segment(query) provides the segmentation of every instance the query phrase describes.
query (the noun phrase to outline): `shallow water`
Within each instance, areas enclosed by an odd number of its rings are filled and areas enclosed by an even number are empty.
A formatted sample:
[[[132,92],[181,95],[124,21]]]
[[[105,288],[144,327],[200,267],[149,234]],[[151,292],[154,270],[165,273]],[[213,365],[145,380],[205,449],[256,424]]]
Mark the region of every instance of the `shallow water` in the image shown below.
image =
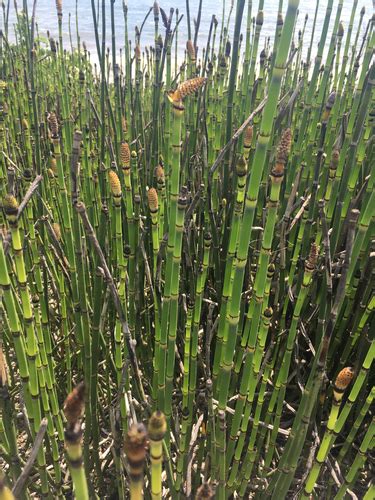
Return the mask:
[[[68,43],[69,19],[70,15],[73,44],[76,44],[75,19],[77,10],[80,37],[95,58],[95,45],[91,4],[91,0],[63,0],[63,24],[66,41]],[[38,0],[36,14],[39,33],[42,37],[46,35],[48,29],[54,38],[57,34],[57,18],[54,0]],[[222,17],[223,1],[203,0],[202,12],[198,44],[203,48],[208,33],[212,15],[215,14],[220,24]],[[128,0],[128,25],[130,38],[134,40],[134,27],[141,25],[145,16],[152,5],[152,1],[138,0]],[[264,0],[264,22],[262,30],[262,44],[267,37],[273,38],[279,0]],[[183,54],[187,37],[186,8],[185,0],[170,0],[169,2],[162,0],[160,4],[168,15],[170,7],[178,8],[180,13],[184,13],[184,18],[180,24],[179,37],[179,55]],[[306,13],[308,16],[305,35],[306,48],[310,39],[316,4],[315,0],[300,0],[298,22],[297,29],[302,28]],[[117,49],[121,48],[124,44],[124,19],[122,5],[122,0],[116,0],[114,6]],[[143,30],[141,42],[142,46],[153,44],[154,36],[154,26],[152,12],[147,20]],[[317,41],[321,31],[326,10],[327,0],[320,0],[315,37]],[[367,10],[365,17],[366,23],[373,12],[369,0],[359,0],[356,15],[354,29],[357,28],[360,9],[366,4]],[[344,0],[341,18],[346,29],[348,26],[353,0]],[[106,0],[107,46],[111,44],[110,17],[110,0]],[[194,19],[197,15],[199,0],[190,0],[190,13],[192,25]],[[12,25],[15,20],[15,12],[13,0],[10,0],[10,21]],[[335,0],[331,18],[330,29],[331,31],[338,1]],[[246,24],[247,2],[246,0],[245,15],[242,25],[242,32],[245,32]],[[254,0],[252,10],[252,16],[256,15],[258,2]],[[230,25],[233,30],[235,11],[234,6]],[[226,18],[230,5],[230,1],[226,0]],[[33,2],[28,0],[27,4],[30,11]],[[19,9],[23,5],[23,0],[18,0]],[[287,5],[287,0],[284,0],[284,13]],[[10,31],[9,38],[14,39]],[[3,25],[3,19],[1,15],[1,25]],[[318,46],[316,41],[314,49]],[[94,3],[98,6],[98,0]]]

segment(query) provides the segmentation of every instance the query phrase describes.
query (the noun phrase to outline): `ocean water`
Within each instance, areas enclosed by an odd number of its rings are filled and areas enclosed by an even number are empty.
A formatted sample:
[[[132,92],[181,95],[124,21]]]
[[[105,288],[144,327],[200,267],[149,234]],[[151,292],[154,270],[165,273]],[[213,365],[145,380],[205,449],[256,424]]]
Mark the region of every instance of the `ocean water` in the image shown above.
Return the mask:
[[[62,0],[63,6],[63,23],[65,46],[69,43],[69,25],[70,23],[73,46],[76,44],[76,16],[77,18],[80,37],[92,54],[93,59],[96,60],[96,53],[91,5],[91,0]],[[45,36],[48,30],[53,37],[57,37],[57,18],[54,0],[37,0],[36,15],[39,36]],[[202,48],[206,41],[212,16],[215,14],[220,24],[223,17],[223,0],[203,0],[198,43],[198,47]],[[128,19],[129,39],[134,40],[135,26],[140,27],[153,2],[149,0],[128,0]],[[178,48],[180,57],[185,49],[187,37],[186,4],[185,0],[161,0],[159,4],[168,15],[171,7],[178,9],[180,14],[184,15],[179,27]],[[316,4],[316,0],[300,0],[297,24],[297,30],[302,28],[306,15],[308,15],[305,32],[306,48],[310,40]],[[263,44],[268,36],[273,40],[274,32],[279,0],[264,0],[264,22],[261,34]],[[117,50],[124,46],[124,18],[122,4],[122,0],[115,0],[114,6],[115,14],[115,26]],[[142,47],[154,43],[154,25],[152,11],[143,27],[141,42]],[[320,0],[313,49],[316,49],[325,16],[327,0]],[[355,16],[354,30],[358,27],[359,13],[362,7],[366,6],[367,11],[365,15],[362,29],[364,33],[365,26],[373,11],[370,0],[359,0]],[[353,0],[343,0],[343,7],[341,17],[345,30],[348,25],[353,4]],[[110,10],[111,0],[105,0],[106,9],[107,47],[111,45]],[[14,41],[13,28],[15,17],[14,0],[8,0],[10,5],[9,11],[10,29],[9,36],[10,40]],[[190,0],[190,16],[193,30],[193,19],[197,17],[199,0]],[[230,32],[233,30],[236,4],[236,0],[233,0],[234,5],[230,21]],[[256,16],[258,8],[258,0],[253,0],[251,16]],[[331,31],[336,11],[338,0],[335,0],[330,25]],[[247,0],[245,6],[245,14],[242,24],[242,33],[245,33],[246,26]],[[225,22],[226,22],[231,2],[226,0],[225,5]],[[27,3],[30,14],[33,2],[28,0]],[[23,0],[17,0],[18,8],[22,8]],[[95,0],[96,7],[100,4],[100,12],[102,0]],[[284,14],[287,6],[287,0],[284,0]],[[163,34],[163,27],[160,19],[160,30]],[[1,14],[1,26],[4,18]]]

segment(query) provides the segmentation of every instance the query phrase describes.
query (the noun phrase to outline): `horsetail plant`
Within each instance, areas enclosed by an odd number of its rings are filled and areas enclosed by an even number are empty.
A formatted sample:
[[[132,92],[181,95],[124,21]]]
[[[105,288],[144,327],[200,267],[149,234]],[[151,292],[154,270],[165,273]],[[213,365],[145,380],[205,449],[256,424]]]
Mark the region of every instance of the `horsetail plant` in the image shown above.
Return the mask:
[[[349,367],[341,370],[336,379],[333,390],[333,402],[327,425],[327,430],[321,444],[313,467],[307,479],[306,486],[305,486],[303,498],[308,498],[312,491],[322,463],[326,459],[329,446],[329,442],[331,438],[334,427],[336,423],[343,394],[352,380],[354,373],[352,369]]]
[[[167,423],[164,415],[161,411],[156,411],[151,416],[148,425],[148,432],[150,440],[151,473],[151,493],[154,500],[160,499],[162,495],[162,470],[163,448],[163,440],[167,430]]]
[[[81,444],[82,438],[81,424],[80,420],[84,410],[84,406],[85,388],[83,383],[79,383],[67,397],[64,404],[64,411],[67,421],[67,427],[65,431],[65,446],[68,459],[76,496],[84,500],[89,498],[87,482],[82,461],[82,448]]]
[[[279,1],[274,11],[275,25],[270,25],[270,2],[223,1],[217,16],[211,15],[204,34],[205,0],[168,6],[154,2],[139,25],[131,26],[132,4],[123,0],[120,19],[118,2],[91,1],[93,39],[83,43],[79,1],[71,14],[61,0],[56,1],[56,24],[44,35],[37,2],[7,2],[2,2],[0,40],[0,438],[0,498],[105,498],[308,498],[312,496],[373,498],[374,395],[375,315],[375,168],[374,17],[357,1],[329,0],[323,8],[318,0],[311,19],[297,0]]]
[[[133,424],[129,429],[126,435],[124,445],[129,467],[130,485],[130,496],[132,500],[139,500],[143,498],[143,471],[146,452],[146,444],[147,434],[146,429],[143,424]]]

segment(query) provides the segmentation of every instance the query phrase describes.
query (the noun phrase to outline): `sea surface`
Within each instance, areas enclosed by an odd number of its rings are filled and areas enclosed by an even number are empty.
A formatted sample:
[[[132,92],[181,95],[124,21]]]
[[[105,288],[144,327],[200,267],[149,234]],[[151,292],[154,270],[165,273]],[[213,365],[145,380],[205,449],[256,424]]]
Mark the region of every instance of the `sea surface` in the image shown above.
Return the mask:
[[[78,28],[81,41],[85,43],[95,61],[96,53],[91,4],[91,0],[62,0],[63,6],[63,26],[66,49],[70,46],[69,28],[70,24],[71,40],[75,47],[77,42],[76,31],[76,19],[78,23]],[[57,37],[58,31],[56,10],[54,0],[37,0],[36,9],[36,16],[38,32],[41,37],[45,37],[48,29],[52,37]],[[223,0],[202,0],[202,9],[198,42],[198,47],[203,48],[206,41],[212,16],[216,16],[219,22],[218,31],[223,17]],[[129,39],[134,40],[135,26],[140,27],[153,4],[152,0],[128,0],[128,19]],[[179,26],[178,41],[179,58],[183,55],[187,38],[186,0],[161,0],[159,4],[167,14],[172,7],[184,16]],[[264,22],[261,34],[261,44],[269,37],[273,40],[279,0],[264,0]],[[297,30],[302,28],[307,14],[308,16],[305,32],[306,50],[310,40],[316,4],[316,0],[300,0]],[[114,6],[115,16],[115,26],[117,50],[124,46],[124,23],[123,4],[122,0],[115,0]],[[154,43],[154,24],[152,11],[146,21],[142,32],[141,47]],[[316,30],[314,40],[313,50],[316,50],[326,12],[327,0],[320,0],[318,9]],[[358,26],[359,14],[362,7],[366,6],[366,12],[361,32],[361,37],[364,32],[365,27],[373,12],[370,0],[359,0],[356,12],[354,27],[355,32]],[[13,27],[16,17],[15,13],[14,0],[3,0],[4,5],[9,4],[9,41],[14,41]],[[341,18],[346,32],[349,22],[353,0],[344,0]],[[111,43],[110,12],[111,0],[105,0],[106,12],[106,44],[109,48]],[[192,29],[198,13],[199,0],[190,0],[190,13]],[[229,31],[233,32],[236,5],[235,1],[229,24]],[[247,11],[247,0],[246,0],[241,32],[245,34]],[[226,0],[224,20],[226,24],[231,4],[230,0]],[[331,17],[330,27],[331,31],[336,11],[338,0],[335,0]],[[252,2],[252,17],[256,15],[258,8],[258,0]],[[100,18],[102,0],[94,0],[96,8],[100,5],[99,12]],[[30,14],[34,1],[28,0],[27,3]],[[22,10],[23,0],[17,0],[18,10]],[[285,14],[287,4],[287,0],[283,1],[283,10]],[[160,19],[159,30],[163,33],[163,27]],[[1,28],[5,24],[1,15]]]

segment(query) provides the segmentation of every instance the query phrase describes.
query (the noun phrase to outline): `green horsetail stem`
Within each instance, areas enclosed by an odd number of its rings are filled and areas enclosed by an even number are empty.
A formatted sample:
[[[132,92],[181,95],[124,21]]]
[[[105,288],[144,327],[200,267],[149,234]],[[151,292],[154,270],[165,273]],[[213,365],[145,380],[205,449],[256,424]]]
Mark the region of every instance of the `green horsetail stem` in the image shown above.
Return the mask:
[[[279,462],[277,474],[273,477],[268,487],[268,492],[272,494],[273,499],[281,492],[284,496],[289,488],[294,477],[307,432],[312,413],[323,381],[323,377],[327,359],[329,345],[338,314],[342,305],[345,289],[345,282],[350,260],[350,256],[353,243],[355,227],[358,220],[358,210],[353,209],[351,212],[346,241],[345,254],[345,260],[339,283],[333,304],[328,313],[328,317],[327,324],[322,337],[305,387],[300,405],[296,413],[291,432],[290,432],[283,456]],[[330,277],[326,276],[330,288]],[[330,258],[328,253],[325,258]]]
[[[5,476],[1,475],[0,478],[0,500],[14,500],[15,498],[12,493],[11,489],[6,485]]]
[[[176,481],[175,485],[178,493],[182,483],[182,476],[184,469],[184,462],[186,462],[187,444],[187,440],[188,436],[187,433],[189,413],[188,403],[189,389],[190,362],[191,350],[191,335],[194,304],[190,299],[187,306],[185,337],[185,345],[183,365],[184,369],[183,383],[182,387],[183,397],[182,405],[183,404],[181,432],[179,451],[180,454],[178,460]]]
[[[290,326],[286,343],[286,347],[283,356],[280,369],[277,376],[275,384],[275,388],[272,394],[271,399],[267,408],[267,414],[266,423],[269,423],[274,415],[274,430],[271,435],[271,439],[275,440],[280,419],[286,390],[287,378],[291,361],[293,348],[297,332],[297,328],[303,306],[306,300],[311,283],[313,274],[316,268],[319,251],[317,246],[314,242],[311,247],[309,256],[305,263],[303,279],[302,284],[295,303],[293,312],[292,321]],[[271,462],[271,451],[267,457],[267,461]],[[270,450],[274,449],[270,446]]]
[[[169,417],[171,410],[171,387],[169,381],[168,394],[165,393],[167,376],[171,377],[173,372],[175,355],[174,348],[177,324],[177,306],[179,275],[178,271],[181,254],[183,215],[182,211],[186,204],[186,196],[178,204],[180,168],[181,140],[181,126],[184,109],[183,99],[201,88],[205,82],[205,78],[199,77],[186,81],[179,85],[176,90],[167,94],[172,105],[174,122],[172,137],[171,176],[169,201],[170,201],[170,211],[167,255],[166,274],[161,323],[160,356],[160,366],[158,388],[158,404],[161,409],[165,408]],[[168,322],[173,321],[172,327]]]
[[[181,127],[182,115],[184,108],[180,105],[180,101],[173,105],[173,121],[172,144],[170,192],[169,197],[170,209],[168,239],[164,294],[163,298],[162,307],[161,326],[159,375],[158,386],[158,407],[162,410],[164,410],[166,402],[165,388],[166,384],[166,376],[168,345],[168,337],[170,310],[171,297],[173,281],[173,260],[175,248],[177,213],[177,202],[179,190],[179,177],[181,145]],[[174,356],[174,346],[171,355]]]
[[[238,243],[241,223],[241,216],[243,212],[243,208],[245,199],[246,177],[247,171],[247,164],[244,157],[240,156],[236,163],[237,185],[237,195],[232,218],[230,236],[227,251],[227,259],[225,268],[224,281],[222,291],[220,313],[220,317],[217,337],[213,370],[214,380],[217,376],[222,355],[222,348],[224,327],[226,319],[227,306],[230,295],[230,288],[233,268],[235,260],[235,255]],[[249,141],[249,133],[247,132],[245,139]],[[239,356],[242,362],[242,356]]]
[[[242,287],[247,259],[248,249],[251,237],[251,229],[254,220],[259,189],[266,159],[266,152],[271,136],[273,121],[281,88],[281,84],[287,58],[299,0],[289,0],[286,18],[281,36],[274,67],[268,91],[268,98],[263,111],[261,125],[251,171],[245,203],[245,209],[242,221],[242,227],[249,229],[241,232],[237,251],[233,282],[237,286],[233,287],[230,304],[227,310],[227,319],[223,339],[222,366],[219,373],[218,383],[219,391],[219,409],[224,409],[226,404],[236,337],[236,332],[239,320],[239,315]]]
[[[237,402],[236,408],[236,412],[241,415],[245,405],[246,393],[250,391],[255,391],[256,380],[251,377],[251,372],[258,335],[258,329],[260,322],[266,292],[267,278],[267,272],[272,245],[273,234],[276,221],[279,197],[281,185],[284,174],[284,170],[290,150],[291,140],[291,133],[288,128],[282,135],[277,151],[275,164],[271,172],[271,189],[268,203],[267,218],[263,234],[262,245],[258,262],[258,267],[254,285],[253,293],[249,308],[252,313],[251,320],[251,328],[246,321],[243,335],[246,348],[244,367],[239,392],[240,396]],[[234,423],[231,432],[232,439],[237,434],[240,422]],[[234,449],[232,445],[227,461],[231,461]]]
[[[64,239],[66,242],[66,248],[69,265],[69,270],[71,274],[71,282],[74,304],[74,308],[77,331],[77,341],[81,348],[80,356],[83,356],[83,331],[82,318],[80,311],[79,286],[77,276],[76,256],[74,246],[74,238],[72,226],[71,208],[69,204],[63,162],[61,151],[58,120],[55,113],[50,113],[48,119],[51,132],[51,140],[53,147],[54,154],[56,159],[59,191],[62,208],[62,221],[64,232]]]
[[[147,195],[148,197],[148,201],[151,218],[152,230],[152,239],[153,255],[153,273],[155,278],[157,270],[157,257],[159,250],[159,242],[158,219],[159,207],[157,191],[153,188],[150,188]]]
[[[151,495],[153,500],[160,500],[162,497],[162,474],[163,452],[163,440],[167,430],[167,423],[164,414],[160,411],[156,411],[151,416],[148,425],[148,433],[150,441],[151,472]]]
[[[157,182],[158,200],[160,200],[160,203],[158,203],[159,209],[159,214],[158,235],[159,241],[158,248],[162,241],[164,236],[165,228],[168,224],[167,220],[164,223],[165,217],[166,193],[166,188],[165,175],[163,166],[160,163],[155,170],[155,174]]]
[[[261,446],[255,447],[257,435],[259,428],[260,420],[262,409],[265,399],[265,393],[268,379],[276,362],[278,354],[278,347],[273,341],[270,345],[271,350],[262,377],[261,386],[259,392],[253,425],[246,453],[243,463],[243,469],[241,474],[233,477],[229,477],[229,481],[234,482],[239,489],[239,494],[243,495],[248,487],[252,472],[257,456],[261,450]],[[237,450],[236,453],[233,468],[238,468],[237,461],[239,460]],[[257,441],[261,443],[263,442],[263,437]],[[263,430],[265,434],[265,426]]]
[[[65,447],[75,492],[76,497],[85,500],[89,498],[87,482],[83,465],[82,444],[82,432],[80,419],[84,411],[85,387],[83,383],[79,383],[67,397],[64,404],[64,411],[67,421],[67,426],[65,432]]]
[[[249,423],[249,417],[251,412],[257,380],[259,375],[263,353],[265,346],[270,323],[273,313],[272,308],[266,307],[263,313],[262,321],[259,333],[259,339],[252,363],[252,382],[245,404],[244,416],[243,417],[237,408],[236,408],[231,430],[229,446],[228,447],[228,461],[230,461],[235,452],[234,462],[230,471],[230,475],[228,481],[228,486],[232,487],[237,476],[240,459],[245,441],[246,433]],[[260,396],[265,387],[263,383],[258,399],[258,406],[262,398]],[[254,430],[255,424],[251,435],[252,439],[249,443],[249,447],[252,440],[255,440]],[[240,435],[236,443],[237,432],[240,427]],[[242,416],[242,422],[240,424],[239,420]],[[257,407],[258,413],[261,409]]]
[[[11,229],[12,241],[12,248],[15,260],[17,281],[21,298],[21,306],[23,319],[25,324],[27,361],[29,366],[30,379],[29,380],[29,386],[32,403],[33,430],[35,434],[38,432],[41,421],[41,406],[42,400],[40,390],[40,382],[38,372],[38,366],[40,366],[40,356],[35,328],[35,322],[28,284],[23,250],[22,239],[18,221],[18,203],[14,196],[8,194],[3,200],[5,213]],[[38,455],[38,463],[41,470],[42,490],[45,495],[48,491],[45,455],[44,448],[40,447]]]
[[[341,370],[336,379],[333,391],[333,401],[331,411],[328,419],[327,428],[318,451],[315,461],[307,479],[303,494],[301,498],[308,499],[313,490],[322,465],[326,459],[330,448],[330,443],[339,412],[340,406],[344,391],[346,390],[354,375],[354,371],[349,367]]]
[[[23,2],[3,2],[0,11],[4,25],[0,38],[0,449],[9,488],[22,483],[22,497],[107,497],[275,498],[317,495],[340,498],[352,494],[368,500],[374,496],[369,450],[373,447],[372,414],[373,397],[375,244],[373,240],[375,168],[374,17],[355,0],[347,10],[344,0],[315,1],[313,18],[306,17],[295,0],[277,2],[273,24],[268,2],[223,1],[221,19],[213,15],[203,41],[204,2],[187,2],[185,8],[164,10],[156,1],[137,26],[130,26],[132,4],[123,0],[124,40],[119,44],[115,1],[91,0],[94,50],[82,40],[79,2],[65,15],[63,0],[56,0],[56,39],[40,30],[38,9]],[[134,422],[143,422],[157,409],[165,413],[150,417],[150,461],[145,460],[145,443],[132,434],[138,451],[126,461],[124,441]],[[353,366],[354,378],[341,400],[340,385],[333,383],[343,367]],[[279,143],[286,129],[290,129],[290,152],[280,168]],[[76,411],[68,415],[64,434],[62,402],[77,398]],[[305,270],[312,242],[317,247],[313,269]],[[88,397],[78,396],[84,389],[71,390],[83,378]],[[340,474],[332,478],[331,455]],[[38,443],[38,420],[46,431]],[[66,441],[66,454],[61,457],[61,442]],[[9,29],[14,12],[14,35]]]
[[[191,351],[189,371],[189,393],[188,397],[189,421],[189,425],[191,425],[193,420],[193,406],[197,384],[197,363],[199,340],[199,327],[201,314],[204,289],[206,283],[209,264],[212,241],[211,233],[205,232],[203,236],[204,242],[203,256],[201,266],[199,266],[198,275],[195,291],[193,322],[191,336]]]
[[[9,390],[9,381],[8,368],[1,343],[1,336],[0,339],[0,413],[2,425],[2,436],[0,440],[3,446],[3,449],[9,454],[10,460],[10,473],[13,481],[16,481],[21,472],[20,461],[16,435],[16,430],[13,417],[14,410]]]
[[[346,343],[344,349],[340,358],[340,365],[342,366],[348,358],[350,353],[354,348],[360,337],[362,331],[368,321],[369,318],[375,309],[375,295],[372,295],[367,306],[365,303],[365,308],[364,312],[360,318],[359,322],[356,328],[351,331]]]
[[[364,384],[369,371],[375,358],[375,340],[372,340],[367,353],[364,359],[361,367],[356,377],[355,381],[347,399],[338,417],[335,422],[333,433],[333,435],[327,444],[328,450],[331,449],[335,441],[342,431],[344,426],[353,407]]]
[[[83,257],[84,253],[84,248],[82,242],[82,233],[77,212],[74,209],[73,216],[73,228],[78,280],[79,306],[82,324],[83,358],[83,370],[87,392],[91,392],[92,354],[91,343],[90,320],[88,312],[88,305],[86,289],[86,283],[87,279],[85,272],[86,262]],[[78,174],[82,133],[76,130],[73,135],[73,139],[71,159],[71,200],[73,207],[77,204],[80,187],[80,180]],[[89,442],[91,438],[92,429],[91,408],[90,400],[86,400],[85,417],[84,450],[86,462],[86,470],[88,474],[89,458]]]
[[[53,364],[52,355],[51,335],[48,318],[48,306],[43,287],[44,281],[42,275],[40,258],[37,243],[37,234],[34,227],[34,215],[32,205],[28,204],[26,208],[32,261],[36,292],[33,296],[34,309],[35,313],[37,330],[38,341],[41,360],[43,367],[43,373],[46,383],[47,390],[53,416],[60,440],[63,441],[63,428],[59,410],[56,391],[55,372]],[[29,187],[31,186],[31,171],[26,169],[23,175],[26,182]],[[51,431],[51,422],[49,422],[49,431]]]
[[[367,451],[373,449],[375,442],[374,438],[375,434],[375,419],[373,418],[362,441],[362,442],[355,458],[344,479],[344,481],[335,497],[336,500],[340,500],[344,498],[347,490],[352,484],[355,480],[359,471],[363,466],[366,460],[367,456]]]
[[[181,259],[183,230],[184,226],[184,213],[186,209],[187,201],[186,193],[187,189],[183,186],[177,201],[177,211],[175,235],[175,244],[173,254],[172,281],[170,300],[169,333],[168,334],[167,360],[165,398],[165,415],[168,423],[171,416],[172,410],[172,401],[173,381],[175,362],[175,349],[177,333],[178,319],[179,269]]]
[[[239,51],[240,33],[245,2],[245,0],[238,0],[236,3],[236,14],[233,38],[232,55],[230,72],[229,77],[226,104],[226,123],[225,142],[229,141],[232,135],[233,109],[235,89],[237,74],[238,61]],[[228,184],[229,170],[228,168],[229,164],[229,150],[224,165],[223,188],[223,196],[227,198],[229,186]]]
[[[356,419],[350,432],[346,438],[345,442],[339,453],[338,459],[341,461],[346,455],[350,449],[353,444],[353,441],[372,403],[375,397],[375,388],[374,386],[365,401]]]
[[[16,356],[19,373],[25,392],[25,401],[27,409],[29,413],[29,418],[32,418],[32,411],[30,395],[28,385],[30,382],[29,369],[27,360],[25,340],[23,331],[20,323],[15,300],[12,290],[12,286],[7,267],[4,251],[3,241],[1,239],[0,246],[0,284],[2,291],[2,300],[4,304]]]
[[[115,212],[115,233],[116,255],[116,262],[119,268],[117,277],[119,284],[118,289],[120,301],[123,305],[125,312],[126,310],[126,268],[124,250],[122,230],[121,203],[122,195],[121,184],[116,172],[111,169],[108,173],[109,181]],[[122,380],[123,356],[123,341],[120,321],[116,318],[115,333],[114,331],[115,351],[115,364],[117,372],[117,385],[120,391]],[[123,427],[126,428],[125,419],[125,403],[123,398],[121,398],[121,413],[123,421]]]
[[[218,469],[218,490],[217,495],[220,500],[224,500],[226,497],[226,481],[227,469],[228,465],[226,461],[226,443],[225,439],[218,441],[216,452],[216,461]],[[224,411],[219,410],[217,416],[219,423],[218,430],[217,432],[222,436],[224,436],[226,432],[226,420]]]
[[[370,500],[374,497],[375,493],[375,485],[373,482],[369,487],[366,493],[363,498],[365,499],[363,500]]]

